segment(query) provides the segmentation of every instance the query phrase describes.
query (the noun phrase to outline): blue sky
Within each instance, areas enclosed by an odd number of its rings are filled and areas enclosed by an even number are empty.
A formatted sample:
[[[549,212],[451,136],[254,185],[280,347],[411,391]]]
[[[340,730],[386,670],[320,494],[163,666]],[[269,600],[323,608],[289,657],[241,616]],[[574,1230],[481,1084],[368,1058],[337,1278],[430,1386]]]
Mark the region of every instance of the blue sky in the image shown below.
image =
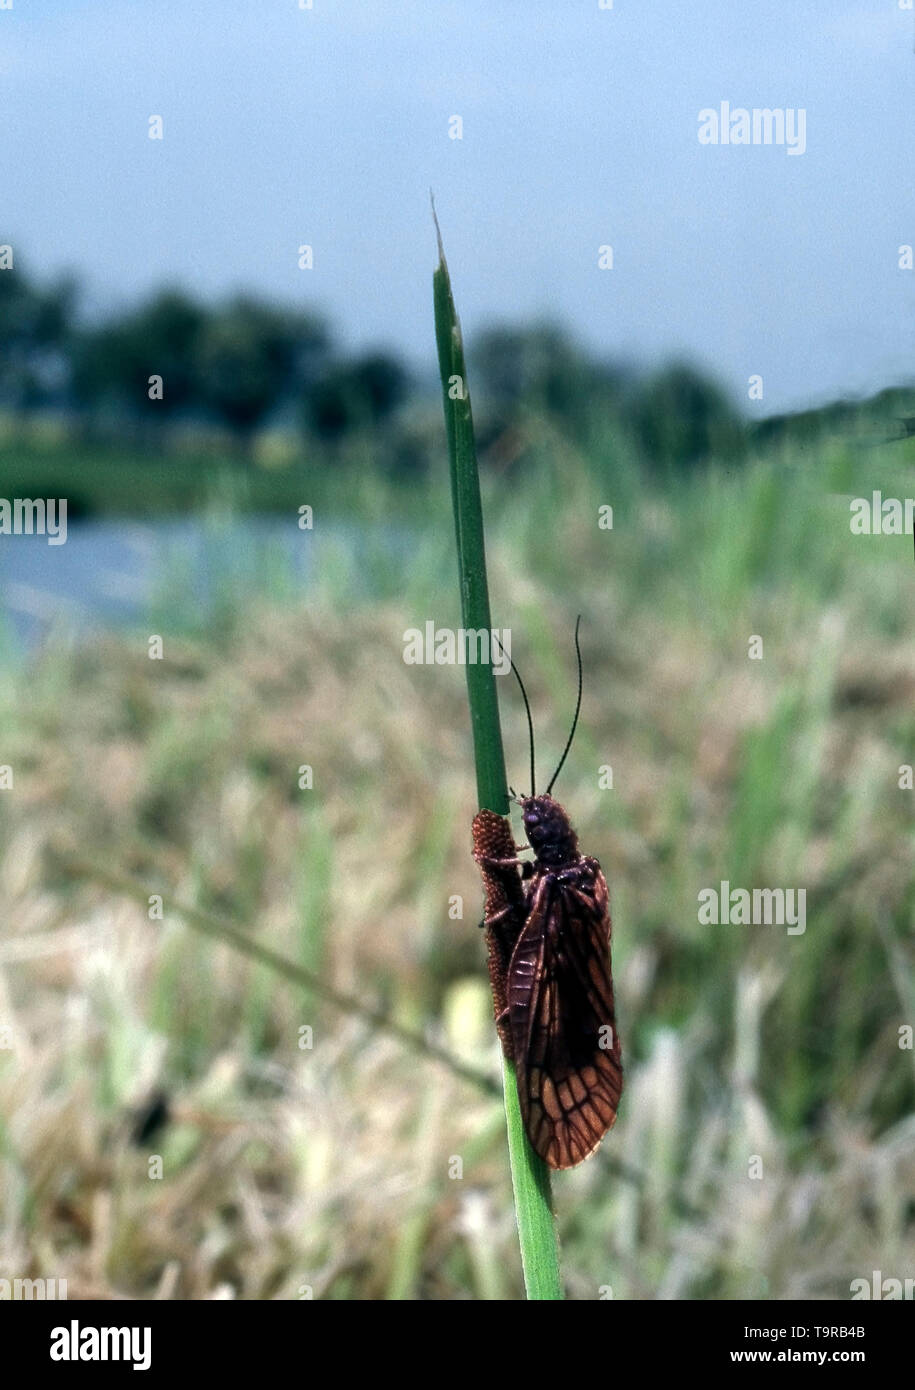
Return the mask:
[[[891,0],[702,0],[619,0],[603,11],[596,0],[402,0],[316,0],[310,12],[293,0],[18,0],[0,15],[0,234],[39,275],[72,267],[85,276],[95,308],[131,301],[164,281],[179,282],[208,297],[244,287],[325,310],[346,348],[385,343],[419,366],[432,366],[431,275],[436,254],[428,191],[433,187],[466,334],[496,321],[558,316],[594,351],[648,362],[683,354],[710,368],[744,401],[748,376],[762,373],[765,393],[757,414],[862,392],[915,376],[915,272],[897,269],[898,245],[915,242],[914,15]],[[807,152],[792,158],[783,147],[703,147],[697,139],[698,111],[728,100],[732,106],[805,108]],[[298,269],[297,247],[314,245],[314,270]],[[614,270],[597,269],[598,246],[614,246]],[[163,116],[165,140],[148,140],[149,115]],[[449,117],[463,118],[463,140],[448,139]]]

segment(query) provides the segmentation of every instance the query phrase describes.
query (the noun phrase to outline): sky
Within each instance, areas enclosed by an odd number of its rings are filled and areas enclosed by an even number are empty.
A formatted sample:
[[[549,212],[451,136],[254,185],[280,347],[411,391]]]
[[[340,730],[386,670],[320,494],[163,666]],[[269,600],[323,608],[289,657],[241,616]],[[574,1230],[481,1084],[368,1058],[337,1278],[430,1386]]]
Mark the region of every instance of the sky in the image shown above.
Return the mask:
[[[73,269],[86,281],[89,311],[110,311],[170,282],[209,299],[244,289],[324,312],[344,349],[388,346],[421,371],[434,371],[431,282],[436,253],[428,194],[433,189],[466,337],[496,323],[557,319],[596,355],[650,365],[679,356],[714,372],[752,415],[870,392],[915,377],[915,271],[899,268],[899,246],[915,244],[915,15],[904,0],[701,0],[616,0],[605,10],[599,0],[314,0],[311,10],[292,0],[15,0],[0,12],[0,238],[40,278]],[[701,144],[699,112],[735,107],[804,110],[807,149],[794,156],[783,146]],[[613,246],[613,269],[599,268],[600,246]],[[299,269],[302,244],[313,247],[313,269]],[[163,139],[148,138],[152,115],[162,116]],[[748,400],[748,383],[762,376],[762,400]]]

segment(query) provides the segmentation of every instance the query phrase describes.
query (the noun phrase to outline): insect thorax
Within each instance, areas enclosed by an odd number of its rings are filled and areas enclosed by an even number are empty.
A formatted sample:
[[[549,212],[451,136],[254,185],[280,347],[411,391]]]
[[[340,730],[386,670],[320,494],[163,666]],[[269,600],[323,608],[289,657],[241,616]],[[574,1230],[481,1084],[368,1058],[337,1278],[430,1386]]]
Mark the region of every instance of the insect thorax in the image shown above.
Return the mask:
[[[547,868],[560,868],[577,862],[580,857],[577,837],[562,806],[548,794],[522,799],[523,817],[525,832],[539,864]]]

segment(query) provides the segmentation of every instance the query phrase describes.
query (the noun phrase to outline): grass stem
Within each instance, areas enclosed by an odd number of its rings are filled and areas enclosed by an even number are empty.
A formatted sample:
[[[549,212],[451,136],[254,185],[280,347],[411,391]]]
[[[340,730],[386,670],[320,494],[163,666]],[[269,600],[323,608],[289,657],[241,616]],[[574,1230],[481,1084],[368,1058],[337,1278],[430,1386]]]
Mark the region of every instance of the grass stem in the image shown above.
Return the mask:
[[[433,278],[435,329],[444,405],[459,572],[462,622],[465,629],[492,631],[486,569],[484,531],[472,415],[463,345],[438,223],[435,218],[440,260]],[[524,1279],[528,1299],[561,1299],[558,1246],[553,1215],[549,1169],[529,1145],[523,1126],[513,1064],[503,1058],[503,1086],[514,1197]],[[491,662],[466,663],[466,670],[479,806],[506,816],[509,803],[495,680]]]

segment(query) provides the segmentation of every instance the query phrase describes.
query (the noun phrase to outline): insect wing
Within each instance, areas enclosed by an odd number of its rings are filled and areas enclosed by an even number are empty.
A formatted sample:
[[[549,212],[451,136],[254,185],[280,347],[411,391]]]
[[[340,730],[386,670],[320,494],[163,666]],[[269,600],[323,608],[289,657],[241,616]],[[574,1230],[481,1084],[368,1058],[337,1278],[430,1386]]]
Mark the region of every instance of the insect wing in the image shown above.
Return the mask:
[[[622,1088],[621,1054],[616,1029],[609,945],[611,931],[607,884],[595,860],[582,860],[576,876],[537,871],[530,886],[528,918],[513,953],[507,977],[509,1021],[522,1115],[531,1145],[552,1169],[568,1169],[591,1154],[614,1122]]]

